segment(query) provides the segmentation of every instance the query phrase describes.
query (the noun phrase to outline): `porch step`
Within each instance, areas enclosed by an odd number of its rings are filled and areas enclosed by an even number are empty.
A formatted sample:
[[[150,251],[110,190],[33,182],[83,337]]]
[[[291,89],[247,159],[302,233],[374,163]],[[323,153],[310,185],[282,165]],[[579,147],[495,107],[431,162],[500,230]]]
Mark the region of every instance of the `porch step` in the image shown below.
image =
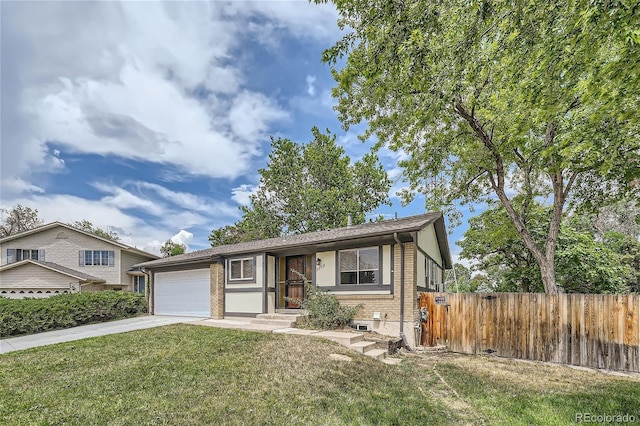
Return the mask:
[[[253,324],[259,324],[277,326],[281,326],[284,328],[288,328],[295,327],[297,321],[305,316],[301,314],[292,314],[272,313],[270,314],[258,314],[254,320],[253,318],[250,322]]]
[[[379,361],[383,361],[386,357],[388,350],[382,349],[373,349],[364,353],[364,355],[371,357]]]
[[[279,320],[275,319],[271,320],[265,319],[253,319],[249,322],[252,324],[258,324],[274,326],[279,326],[283,328],[291,328],[295,327],[296,322],[295,321],[285,320]]]
[[[391,365],[396,365],[402,362],[402,358],[386,358],[382,360],[383,363]]]
[[[300,313],[266,313],[262,314],[258,314],[255,319],[278,320],[289,320],[296,321],[302,318],[306,317],[306,314]]]
[[[350,347],[352,345],[356,343],[364,340],[364,336],[361,334],[346,332],[323,331],[316,334],[316,336],[325,338],[336,342],[344,346]]]
[[[365,353],[376,348],[376,343],[374,342],[364,341],[364,340],[352,344],[348,347],[353,350],[357,352],[365,354]]]

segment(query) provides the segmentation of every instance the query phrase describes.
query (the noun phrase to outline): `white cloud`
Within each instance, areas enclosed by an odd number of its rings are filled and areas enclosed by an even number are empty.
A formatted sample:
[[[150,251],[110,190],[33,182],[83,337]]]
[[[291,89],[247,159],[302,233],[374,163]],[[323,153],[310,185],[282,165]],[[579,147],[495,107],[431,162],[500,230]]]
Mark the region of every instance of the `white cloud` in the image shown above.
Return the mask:
[[[189,248],[189,244],[193,239],[193,233],[189,232],[185,230],[180,230],[180,231],[171,237],[171,241],[178,244],[184,244],[187,249]]]
[[[329,4],[311,5],[305,0],[295,1],[236,1],[225,5],[225,15],[230,16],[257,17],[268,20],[265,22],[249,21],[254,31],[263,37],[262,42],[269,44],[277,43],[273,35],[280,31],[287,31],[294,36],[302,38],[313,38],[318,40],[329,41],[337,40],[340,36],[341,32],[336,24],[338,17],[337,11],[333,5]]]
[[[231,198],[239,204],[246,206],[250,205],[250,196],[254,194],[258,190],[257,186],[246,184],[244,184],[232,189],[232,194],[233,194]]]
[[[44,188],[30,183],[23,179],[17,177],[7,176],[3,176],[0,185],[0,191],[3,195],[4,200],[10,194],[33,193],[45,193]]]
[[[307,90],[307,94],[311,96],[315,96],[315,87],[314,85],[316,81],[316,77],[314,76],[308,75],[306,76]]]
[[[266,138],[266,131],[270,122],[281,120],[288,117],[288,114],[282,110],[265,96],[261,94],[248,92],[245,91],[237,95],[232,104],[228,116],[231,128],[235,135],[245,141],[249,142]],[[254,117],[255,120],[247,120],[247,117]]]
[[[2,127],[2,180],[13,178],[27,180],[40,169],[55,171],[64,168],[64,161],[47,152],[46,143],[52,140],[72,152],[112,155],[174,166],[185,173],[218,177],[236,177],[246,171],[252,157],[259,154],[270,125],[289,116],[276,102],[260,93],[246,89],[242,67],[231,59],[248,21],[265,28],[282,27],[301,37],[335,38],[335,11],[332,7],[301,4],[297,7],[275,2],[242,2],[234,4],[188,2],[182,3],[124,2],[73,3],[55,2],[41,4],[12,2],[3,6],[2,53],[3,118]],[[15,189],[29,189],[28,185],[13,185]]]
[[[91,185],[102,192],[109,194],[100,200],[103,204],[122,210],[123,209],[142,209],[146,212],[158,216],[162,216],[167,213],[164,206],[154,201],[137,196],[126,190],[117,186],[103,183],[96,182]]]
[[[227,203],[219,201],[207,199],[201,196],[189,193],[170,190],[160,185],[146,182],[134,182],[133,185],[141,189],[150,189],[156,193],[165,200],[170,202],[178,208],[197,211],[206,213],[210,215],[237,216],[237,208]]]
[[[280,43],[283,31],[298,38],[321,40],[328,46],[340,35],[336,25],[337,14],[333,5],[310,5],[303,1],[293,4],[289,2],[161,2],[9,2],[2,5],[2,42],[1,79],[2,95],[0,175],[1,202],[10,206],[20,203],[38,209],[46,221],[60,220],[64,222],[87,219],[99,227],[123,230],[122,242],[159,253],[159,247],[177,229],[193,234],[192,247],[206,246],[208,230],[230,223],[240,214],[233,202],[170,189],[172,183],[193,181],[193,175],[231,179],[245,174],[259,155],[275,123],[290,119],[287,99],[269,97],[257,91],[253,82],[247,81],[247,65],[243,61],[241,44],[257,34],[268,34]],[[88,178],[72,166],[71,156],[78,153],[112,156],[160,165],[156,171],[168,186],[143,181],[139,176],[118,183],[98,175]],[[94,200],[62,194],[48,194],[47,173],[63,172],[78,173],[76,182],[91,182]],[[254,187],[242,185],[232,191],[232,200],[243,204]],[[328,92],[317,89],[314,81],[309,83],[316,94],[326,98]],[[255,37],[251,41],[270,46],[271,40]]]
[[[41,218],[46,222],[59,221],[66,223],[70,223],[87,219],[95,225],[104,229],[111,226],[132,231],[148,228],[140,220],[121,211],[118,207],[111,205],[107,205],[101,200],[89,200],[74,196],[66,195],[33,195],[27,198],[14,199],[11,205],[19,204],[37,209]]]

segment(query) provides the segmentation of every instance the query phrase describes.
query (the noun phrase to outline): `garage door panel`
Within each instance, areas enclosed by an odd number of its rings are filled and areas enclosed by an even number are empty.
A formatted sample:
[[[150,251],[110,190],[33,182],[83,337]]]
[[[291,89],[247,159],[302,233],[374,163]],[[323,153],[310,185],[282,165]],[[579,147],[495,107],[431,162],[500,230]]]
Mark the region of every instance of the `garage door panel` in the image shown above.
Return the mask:
[[[198,270],[167,272],[158,273],[154,274],[154,315],[172,315],[206,317],[210,316],[210,269],[200,269]]]

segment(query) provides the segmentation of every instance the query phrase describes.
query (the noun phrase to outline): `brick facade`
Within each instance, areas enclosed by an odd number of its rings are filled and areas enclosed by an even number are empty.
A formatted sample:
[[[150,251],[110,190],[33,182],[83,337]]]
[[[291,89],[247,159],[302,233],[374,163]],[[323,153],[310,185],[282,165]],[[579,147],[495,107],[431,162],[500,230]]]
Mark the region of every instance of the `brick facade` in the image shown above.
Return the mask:
[[[401,285],[404,285],[404,319],[403,330],[407,339],[407,343],[411,346],[415,345],[414,328],[415,321],[419,318],[418,294],[417,287],[416,246],[414,242],[404,243],[404,283],[401,282],[401,250],[399,245],[394,245],[393,294],[383,295],[336,295],[341,304],[349,306],[363,305],[354,320],[355,322],[369,325],[373,331],[389,335],[399,335],[400,329],[400,303]],[[381,320],[373,320],[373,312],[380,312]]]
[[[212,319],[223,319],[224,315],[224,266],[222,262],[218,262],[210,265],[211,272],[210,277],[211,316]]]

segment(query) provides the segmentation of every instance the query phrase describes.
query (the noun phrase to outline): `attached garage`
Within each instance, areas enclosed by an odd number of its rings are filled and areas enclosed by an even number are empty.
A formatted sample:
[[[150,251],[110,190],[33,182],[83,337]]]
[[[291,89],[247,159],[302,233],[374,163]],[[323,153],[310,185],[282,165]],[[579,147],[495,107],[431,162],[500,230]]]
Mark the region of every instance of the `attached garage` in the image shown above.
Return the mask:
[[[210,317],[210,269],[198,269],[170,272],[159,272],[154,274],[154,315],[170,315],[204,317]]]

